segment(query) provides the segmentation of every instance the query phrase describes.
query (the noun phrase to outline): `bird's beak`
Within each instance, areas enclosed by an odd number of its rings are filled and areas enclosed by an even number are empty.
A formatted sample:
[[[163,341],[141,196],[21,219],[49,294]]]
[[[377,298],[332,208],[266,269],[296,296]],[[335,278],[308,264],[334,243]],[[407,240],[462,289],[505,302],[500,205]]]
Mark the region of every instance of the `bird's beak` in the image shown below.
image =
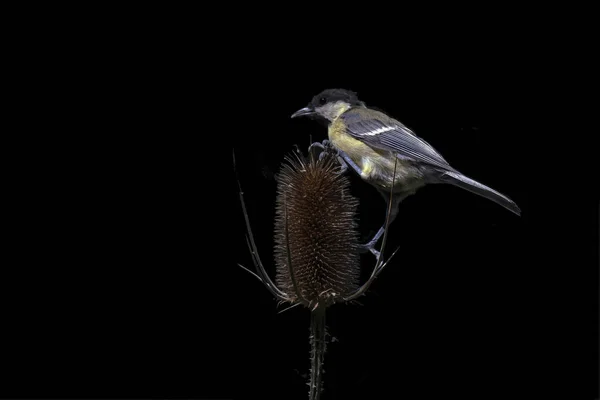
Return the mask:
[[[309,108],[310,107],[306,107],[299,110],[292,114],[291,118],[310,115],[315,114],[315,111]]]

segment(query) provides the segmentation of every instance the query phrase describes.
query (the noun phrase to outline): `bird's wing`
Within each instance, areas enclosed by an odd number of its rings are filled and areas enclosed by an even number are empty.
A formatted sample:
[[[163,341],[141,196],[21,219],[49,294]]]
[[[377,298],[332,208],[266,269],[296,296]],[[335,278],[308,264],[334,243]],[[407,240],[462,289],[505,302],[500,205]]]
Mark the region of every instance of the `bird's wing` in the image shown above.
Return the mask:
[[[367,113],[364,109],[357,109],[348,111],[341,116],[344,120],[346,131],[349,135],[359,140],[372,147],[390,151],[398,153],[400,157],[431,165],[449,171],[455,171],[443,157],[428,143],[414,134],[410,129],[398,121],[388,117],[384,114],[380,112],[371,110]]]

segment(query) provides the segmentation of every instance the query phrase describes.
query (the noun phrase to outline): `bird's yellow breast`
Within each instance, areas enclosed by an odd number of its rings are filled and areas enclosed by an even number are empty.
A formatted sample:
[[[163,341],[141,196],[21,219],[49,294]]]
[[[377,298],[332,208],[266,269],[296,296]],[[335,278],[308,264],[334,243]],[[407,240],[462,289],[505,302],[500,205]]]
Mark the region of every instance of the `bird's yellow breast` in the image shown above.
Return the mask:
[[[337,119],[330,125],[328,133],[329,139],[334,146],[347,154],[359,167],[363,168],[362,161],[363,158],[372,158],[380,156],[379,152],[371,148],[360,141],[347,134],[344,125],[339,118]]]
[[[361,141],[354,138],[346,133],[345,127],[341,119],[336,119],[329,127],[328,133],[329,139],[334,147],[344,152],[361,170],[361,178],[369,183],[382,189],[389,190],[393,179],[395,190],[400,191],[411,191],[420,186],[418,178],[419,172],[409,162],[396,158],[391,152],[370,147]],[[395,176],[395,180],[394,178],[394,164],[397,160]]]

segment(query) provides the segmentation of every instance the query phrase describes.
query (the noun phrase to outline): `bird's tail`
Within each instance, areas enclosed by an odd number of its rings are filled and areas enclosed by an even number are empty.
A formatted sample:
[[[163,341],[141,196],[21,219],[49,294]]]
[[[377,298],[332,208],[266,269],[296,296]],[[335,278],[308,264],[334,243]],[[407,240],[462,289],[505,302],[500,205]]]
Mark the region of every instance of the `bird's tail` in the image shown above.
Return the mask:
[[[500,193],[476,181],[465,176],[458,172],[449,171],[445,171],[439,178],[441,182],[450,184],[464,189],[493,201],[509,210],[510,211],[520,216],[521,215],[521,211],[517,204],[507,197]]]

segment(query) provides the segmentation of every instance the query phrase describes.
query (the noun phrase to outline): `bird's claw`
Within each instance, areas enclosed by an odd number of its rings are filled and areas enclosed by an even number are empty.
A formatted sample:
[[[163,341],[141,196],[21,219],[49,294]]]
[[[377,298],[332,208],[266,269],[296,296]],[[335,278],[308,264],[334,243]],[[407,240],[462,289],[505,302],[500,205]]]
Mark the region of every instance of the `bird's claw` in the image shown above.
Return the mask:
[[[312,143],[309,147],[309,152],[315,159],[322,160],[326,156],[326,152],[332,152],[337,155],[337,159],[340,165],[340,169],[339,173],[343,174],[347,171],[348,167],[347,163],[344,160],[339,154],[339,151],[333,146],[329,140],[326,139],[321,142],[316,142]]]
[[[375,256],[378,261],[380,257],[380,252],[374,248],[375,242],[371,241],[371,242],[365,244],[359,245],[359,253],[363,253],[370,252]]]
[[[321,160],[324,155],[323,154],[325,147],[322,143],[316,142],[315,142],[310,145],[308,150],[312,157],[316,159]]]

